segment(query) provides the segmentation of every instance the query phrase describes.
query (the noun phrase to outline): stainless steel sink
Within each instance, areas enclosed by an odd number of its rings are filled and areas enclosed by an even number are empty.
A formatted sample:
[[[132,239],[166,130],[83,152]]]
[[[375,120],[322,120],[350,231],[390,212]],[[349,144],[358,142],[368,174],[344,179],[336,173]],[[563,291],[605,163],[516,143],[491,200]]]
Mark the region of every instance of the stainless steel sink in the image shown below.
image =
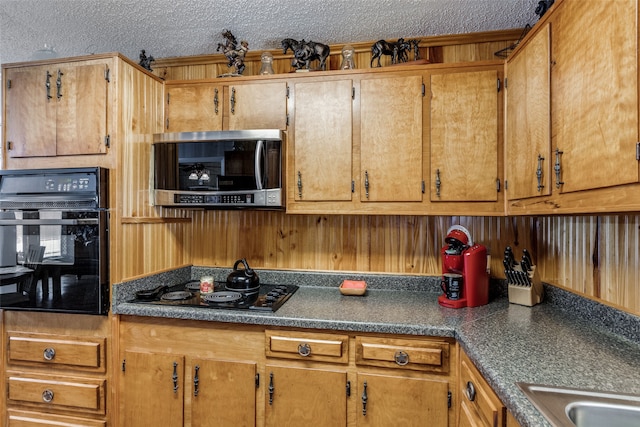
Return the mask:
[[[640,395],[633,395],[566,388],[524,383],[517,383],[527,397],[533,404],[547,419],[555,427],[640,427]]]

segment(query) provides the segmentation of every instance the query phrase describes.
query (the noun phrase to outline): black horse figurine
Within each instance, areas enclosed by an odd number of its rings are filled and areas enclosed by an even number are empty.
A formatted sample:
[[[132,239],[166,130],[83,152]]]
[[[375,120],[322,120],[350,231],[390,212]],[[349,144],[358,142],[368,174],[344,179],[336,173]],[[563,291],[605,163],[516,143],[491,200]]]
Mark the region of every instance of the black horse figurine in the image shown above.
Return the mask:
[[[282,40],[281,44],[284,55],[289,50],[293,51],[294,57],[292,61],[292,66],[298,69],[305,67],[309,69],[311,61],[318,60],[319,64],[318,68],[325,70],[326,66],[326,60],[329,56],[330,52],[330,48],[329,46],[311,41],[307,42],[304,39],[300,41],[288,38]]]
[[[373,63],[377,58],[378,67],[381,67],[380,59],[382,55],[390,55],[392,64],[395,64],[399,62],[405,62],[408,60],[408,56],[407,52],[411,49],[411,43],[401,38],[395,43],[390,43],[384,40],[379,40],[373,44],[371,50],[372,54],[370,63],[370,67],[373,67]]]
[[[225,39],[225,43],[218,43],[217,51],[223,50],[223,54],[228,58],[228,67],[235,67],[236,71],[236,74],[242,74],[245,68],[244,59],[248,49],[248,44],[245,40],[238,44],[237,40],[233,34],[228,30],[223,30],[222,35]]]

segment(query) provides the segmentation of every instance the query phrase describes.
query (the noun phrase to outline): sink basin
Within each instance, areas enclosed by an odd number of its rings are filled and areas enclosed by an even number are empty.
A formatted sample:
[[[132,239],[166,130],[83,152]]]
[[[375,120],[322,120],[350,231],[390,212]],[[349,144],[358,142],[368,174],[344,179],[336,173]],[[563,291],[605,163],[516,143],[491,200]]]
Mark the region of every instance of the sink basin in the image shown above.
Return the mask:
[[[624,394],[558,387],[524,383],[517,383],[527,397],[533,404],[547,419],[555,427],[640,427],[640,395]]]

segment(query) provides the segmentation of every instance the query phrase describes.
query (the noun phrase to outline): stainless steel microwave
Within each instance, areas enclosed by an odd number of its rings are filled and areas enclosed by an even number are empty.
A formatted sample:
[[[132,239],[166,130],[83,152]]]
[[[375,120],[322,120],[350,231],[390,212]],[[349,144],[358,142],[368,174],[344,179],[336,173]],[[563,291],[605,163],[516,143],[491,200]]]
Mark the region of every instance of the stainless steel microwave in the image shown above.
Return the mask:
[[[152,201],[154,205],[175,207],[221,209],[230,208],[246,208],[279,209],[284,208],[283,179],[283,131],[268,129],[264,130],[218,131],[170,133],[155,134],[153,145],[153,166],[152,170],[154,186]]]

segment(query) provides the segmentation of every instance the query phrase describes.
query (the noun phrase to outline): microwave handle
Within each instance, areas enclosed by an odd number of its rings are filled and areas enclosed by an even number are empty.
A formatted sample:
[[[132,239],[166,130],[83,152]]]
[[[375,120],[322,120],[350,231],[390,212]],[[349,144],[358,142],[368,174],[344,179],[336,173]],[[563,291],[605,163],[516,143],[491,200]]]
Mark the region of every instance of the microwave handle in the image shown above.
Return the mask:
[[[256,182],[256,186],[257,190],[263,190],[263,179],[262,164],[261,159],[263,158],[265,149],[263,140],[258,140],[256,143],[255,156],[254,169],[254,173]]]

